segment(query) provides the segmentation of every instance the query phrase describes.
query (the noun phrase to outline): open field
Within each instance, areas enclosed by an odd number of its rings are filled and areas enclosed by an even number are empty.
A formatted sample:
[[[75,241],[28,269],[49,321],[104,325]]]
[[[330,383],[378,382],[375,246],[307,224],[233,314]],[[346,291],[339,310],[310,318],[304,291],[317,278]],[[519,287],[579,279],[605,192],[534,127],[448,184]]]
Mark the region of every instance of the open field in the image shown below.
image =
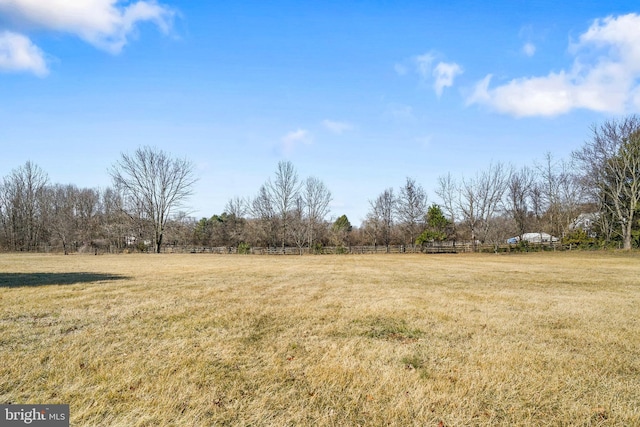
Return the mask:
[[[640,256],[636,253],[592,253],[577,252],[512,255],[431,255],[293,256],[145,255],[68,256],[0,254],[0,403],[70,403],[72,425],[111,426],[305,425],[480,426],[542,425],[625,426],[640,425]]]

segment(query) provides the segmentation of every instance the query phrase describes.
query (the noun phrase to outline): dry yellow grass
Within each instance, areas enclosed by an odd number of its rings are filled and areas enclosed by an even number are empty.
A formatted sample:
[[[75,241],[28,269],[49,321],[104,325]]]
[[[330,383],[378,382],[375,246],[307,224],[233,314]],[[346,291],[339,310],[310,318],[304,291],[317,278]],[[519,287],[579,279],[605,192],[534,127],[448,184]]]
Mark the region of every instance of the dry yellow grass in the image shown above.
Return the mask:
[[[393,255],[274,257],[197,255],[144,255],[94,256],[0,255],[0,403],[70,403],[72,425],[107,426],[311,425],[476,426],[546,425],[619,426],[640,425],[640,256],[632,253],[546,253],[521,255]]]

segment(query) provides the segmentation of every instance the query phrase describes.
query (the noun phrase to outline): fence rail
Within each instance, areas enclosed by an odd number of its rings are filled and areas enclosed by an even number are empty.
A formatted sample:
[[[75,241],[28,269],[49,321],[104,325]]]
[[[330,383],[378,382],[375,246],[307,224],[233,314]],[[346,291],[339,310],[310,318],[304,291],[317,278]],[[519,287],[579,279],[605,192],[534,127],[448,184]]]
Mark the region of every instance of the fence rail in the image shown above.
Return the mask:
[[[389,254],[412,253],[442,254],[469,253],[473,252],[494,253],[500,253],[549,250],[556,251],[571,250],[571,246],[558,243],[550,243],[530,244],[525,250],[517,245],[501,244],[473,244],[473,242],[442,242],[442,244],[412,247],[403,245],[351,246],[340,246],[316,248],[280,247],[251,247],[243,253],[255,255],[307,255],[312,254],[316,255],[331,254]],[[162,247],[161,252],[168,253],[221,254],[238,254],[238,247],[232,247],[174,246],[168,245]]]
[[[473,242],[440,242],[442,243],[422,246],[387,245],[330,246],[310,249],[306,247],[301,248],[295,247],[253,247],[239,251],[237,247],[216,247],[185,245],[162,245],[161,253],[182,253],[227,255],[243,253],[257,255],[297,255],[348,254],[397,254],[408,253],[447,254],[481,252],[503,253],[529,251],[533,252],[542,251],[562,251],[576,249],[575,245],[564,245],[556,242],[552,243],[547,242],[536,244],[530,244],[526,247],[510,244],[473,244]],[[124,248],[111,245],[91,247],[86,245],[79,247],[70,247],[68,252],[95,254],[136,252],[134,248]],[[64,249],[60,246],[42,245],[34,248],[33,252],[42,253],[62,253]]]

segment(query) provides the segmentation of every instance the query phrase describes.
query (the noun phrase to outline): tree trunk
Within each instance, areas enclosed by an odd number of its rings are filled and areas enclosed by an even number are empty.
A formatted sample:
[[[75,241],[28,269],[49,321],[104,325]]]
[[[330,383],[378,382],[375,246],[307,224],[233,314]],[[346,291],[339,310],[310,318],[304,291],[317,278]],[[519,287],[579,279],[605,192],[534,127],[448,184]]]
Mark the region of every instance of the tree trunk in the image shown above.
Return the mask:
[[[631,249],[632,229],[632,221],[629,221],[624,227],[623,245],[623,249],[625,250],[629,250]]]

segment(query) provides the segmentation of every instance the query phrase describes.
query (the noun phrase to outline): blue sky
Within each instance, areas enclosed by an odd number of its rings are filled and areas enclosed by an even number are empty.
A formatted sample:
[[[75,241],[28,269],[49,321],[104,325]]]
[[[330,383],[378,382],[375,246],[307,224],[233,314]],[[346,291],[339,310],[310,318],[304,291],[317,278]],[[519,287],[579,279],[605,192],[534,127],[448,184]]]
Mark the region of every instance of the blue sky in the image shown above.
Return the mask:
[[[387,1],[229,1],[225,2],[78,0],[0,0],[0,177],[30,160],[46,171],[52,182],[104,188],[111,184],[107,169],[124,153],[146,144],[194,161],[200,179],[189,203],[193,217],[219,214],[232,196],[251,197],[274,172],[279,160],[292,160],[301,178],[312,175],[322,179],[333,193],[332,217],[346,214],[354,225],[363,221],[371,200],[387,187],[399,188],[409,175],[426,188],[430,202],[439,202],[434,190],[438,177],[450,172],[455,177],[469,176],[497,161],[518,166],[540,160],[549,151],[557,158],[566,158],[590,136],[589,127],[610,118],[640,112],[640,5],[635,1]]]

